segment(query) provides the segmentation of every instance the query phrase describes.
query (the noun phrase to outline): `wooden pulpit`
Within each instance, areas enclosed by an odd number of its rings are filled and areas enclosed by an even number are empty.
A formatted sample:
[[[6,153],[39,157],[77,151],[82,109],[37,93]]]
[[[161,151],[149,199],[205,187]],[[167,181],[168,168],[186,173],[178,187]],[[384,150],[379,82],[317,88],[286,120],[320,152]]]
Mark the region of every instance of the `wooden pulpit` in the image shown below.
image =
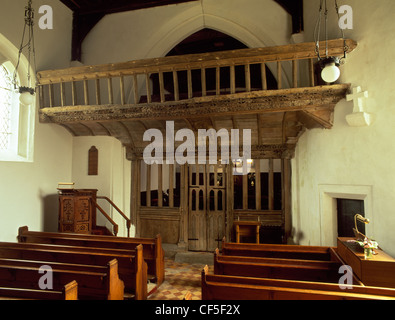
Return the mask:
[[[59,232],[91,234],[96,225],[96,209],[94,205],[97,197],[97,189],[58,189],[59,193]]]

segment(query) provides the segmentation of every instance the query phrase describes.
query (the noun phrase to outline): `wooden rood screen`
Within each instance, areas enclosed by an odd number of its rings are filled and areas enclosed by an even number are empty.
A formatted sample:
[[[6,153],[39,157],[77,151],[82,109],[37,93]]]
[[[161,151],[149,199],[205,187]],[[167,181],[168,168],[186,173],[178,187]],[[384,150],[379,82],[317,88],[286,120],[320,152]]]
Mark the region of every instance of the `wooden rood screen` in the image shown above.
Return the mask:
[[[245,49],[221,52],[149,59],[112,64],[71,68],[62,70],[43,71],[38,73],[38,77],[40,100],[40,108],[91,105],[99,106],[120,105],[137,105],[145,103],[159,102],[163,103],[169,101],[176,102],[210,95],[233,94],[258,90],[268,90],[266,70],[270,69],[277,79],[277,89],[315,86],[313,64],[316,57],[315,50],[315,43],[304,43],[302,44],[252,49]],[[343,55],[345,46],[344,40],[330,40],[329,45],[329,55]],[[301,60],[306,60],[310,70],[307,80],[303,80],[299,65]],[[258,67],[261,80],[259,87],[252,85],[251,69]],[[241,81],[236,78],[235,68],[244,68],[244,86],[240,89],[236,84]],[[206,84],[208,73],[215,75],[216,85],[214,92],[209,91]],[[227,89],[221,85],[221,73],[224,69],[229,73],[230,79]],[[181,83],[178,79],[186,72],[187,85],[186,94],[180,92]],[[158,78],[159,97],[152,96],[153,89],[152,78]],[[192,83],[192,72],[201,72],[200,84]],[[346,40],[346,51],[351,51],[357,46],[353,40]],[[291,78],[287,86],[283,72],[290,70]],[[325,45],[320,46],[324,55]],[[146,100],[140,97],[146,95]]]

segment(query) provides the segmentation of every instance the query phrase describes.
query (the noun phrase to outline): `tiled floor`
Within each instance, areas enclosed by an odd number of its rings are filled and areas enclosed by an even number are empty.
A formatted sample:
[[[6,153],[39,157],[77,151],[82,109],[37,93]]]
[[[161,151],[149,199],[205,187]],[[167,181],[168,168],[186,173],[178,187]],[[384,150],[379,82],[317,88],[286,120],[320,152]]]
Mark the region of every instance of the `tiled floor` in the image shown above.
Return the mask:
[[[192,300],[201,300],[201,272],[205,264],[196,264],[180,263],[170,259],[165,259],[165,280],[159,288],[154,289],[153,293],[149,295],[148,300],[182,300],[188,291],[192,294]],[[208,266],[211,273],[213,266]]]

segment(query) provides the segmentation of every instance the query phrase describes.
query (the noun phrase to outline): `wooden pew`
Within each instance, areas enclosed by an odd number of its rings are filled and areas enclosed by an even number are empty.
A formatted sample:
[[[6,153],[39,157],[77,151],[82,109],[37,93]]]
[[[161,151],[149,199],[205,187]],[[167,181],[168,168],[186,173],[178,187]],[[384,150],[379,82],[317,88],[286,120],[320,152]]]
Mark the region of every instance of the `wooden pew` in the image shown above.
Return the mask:
[[[133,238],[93,235],[89,235],[69,233],[56,233],[29,231],[27,226],[19,227],[18,236],[18,241],[25,243],[38,243],[55,244],[88,247],[118,249],[135,250],[137,246],[141,244],[143,246],[144,260],[146,261],[148,268],[148,274],[152,275],[158,286],[163,283],[165,277],[164,264],[164,251],[162,247],[162,243],[161,236],[157,234],[156,238]]]
[[[314,264],[293,264],[289,260],[285,263],[281,263],[281,260],[274,261],[254,262],[242,261],[236,258],[231,259],[227,258],[222,259],[217,250],[214,256],[214,273],[220,275],[230,275],[263,278],[295,280],[325,282],[337,283],[340,277],[338,273],[340,264],[335,262],[317,262]]]
[[[357,286],[352,286],[353,289],[343,290],[336,284],[321,283],[270,279],[247,277],[216,275],[208,275],[208,265],[202,270],[202,300],[395,300],[395,290],[393,289]]]
[[[125,287],[125,291],[128,295],[132,294],[136,300],[145,300],[147,297],[147,266],[143,258],[143,250],[142,246],[137,246],[134,254],[129,250],[93,248],[53,245],[22,243],[12,243],[0,242],[0,258],[31,260],[46,262],[50,265],[53,263],[83,265],[92,266],[106,266],[108,262],[114,259],[118,260],[119,272],[119,277],[123,280]]]
[[[339,263],[334,261],[307,260],[296,259],[274,258],[262,258],[258,257],[238,256],[233,256],[220,254],[218,247],[215,251],[214,256],[216,256],[218,261],[230,261],[234,262],[253,263],[281,264],[286,265],[299,265],[303,266],[322,267],[330,267],[335,265],[339,265]]]
[[[74,270],[69,270],[61,268],[52,268],[52,276],[53,290],[57,291],[61,291],[66,284],[75,281],[78,283],[78,294],[80,299],[99,300],[123,300],[124,294],[124,285],[123,281],[119,279],[118,272],[118,261],[114,259],[108,263],[107,267],[101,270],[105,272],[94,272]],[[43,275],[40,271],[40,267],[33,266],[28,260],[26,263],[19,262],[16,266],[11,263],[0,264],[0,287],[6,287],[23,288],[39,290],[39,280]]]
[[[7,300],[11,299],[24,300],[78,300],[78,285],[76,281],[72,281],[64,286],[63,291],[43,290],[39,290],[22,288],[6,287],[0,287],[0,300]]]
[[[274,258],[293,259],[306,260],[329,261],[333,260],[330,247],[312,246],[286,245],[259,244],[241,243],[234,243],[226,242],[224,237],[222,244],[222,255],[239,256],[244,256],[268,258]]]

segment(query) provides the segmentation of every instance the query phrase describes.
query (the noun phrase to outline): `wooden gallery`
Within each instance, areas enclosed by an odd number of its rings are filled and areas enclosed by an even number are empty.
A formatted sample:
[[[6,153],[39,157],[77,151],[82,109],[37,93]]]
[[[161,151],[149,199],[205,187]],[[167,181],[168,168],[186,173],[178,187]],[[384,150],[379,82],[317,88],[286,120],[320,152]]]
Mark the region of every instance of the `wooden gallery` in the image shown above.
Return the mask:
[[[185,289],[179,299],[217,300],[360,299],[395,299],[394,199],[395,171],[389,159],[395,151],[391,140],[394,121],[392,79],[395,69],[391,53],[395,42],[391,35],[395,25],[388,12],[395,7],[391,0],[382,0],[373,8],[369,0],[350,0],[346,5],[336,0],[202,0],[158,1],[28,0],[19,2],[4,0],[0,14],[0,154],[2,221],[0,234],[0,297],[23,299],[61,299],[144,300],[152,298],[171,282],[165,269],[183,255],[211,257],[198,271],[198,296]],[[53,291],[40,286],[40,268],[44,260],[53,270]]]

